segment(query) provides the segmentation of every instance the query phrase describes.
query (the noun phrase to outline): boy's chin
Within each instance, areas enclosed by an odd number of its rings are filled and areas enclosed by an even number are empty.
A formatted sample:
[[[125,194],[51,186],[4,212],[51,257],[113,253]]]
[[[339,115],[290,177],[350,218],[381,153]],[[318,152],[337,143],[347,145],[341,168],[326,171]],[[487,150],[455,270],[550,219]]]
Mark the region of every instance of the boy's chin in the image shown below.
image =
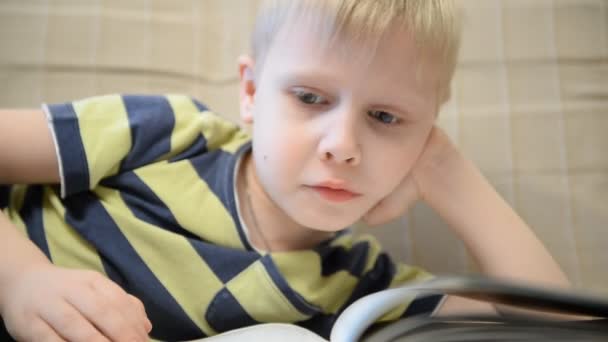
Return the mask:
[[[309,220],[304,220],[309,224],[302,224],[303,226],[316,231],[325,232],[331,233],[340,231],[350,227],[356,223],[360,219],[356,218],[332,218],[316,217]]]

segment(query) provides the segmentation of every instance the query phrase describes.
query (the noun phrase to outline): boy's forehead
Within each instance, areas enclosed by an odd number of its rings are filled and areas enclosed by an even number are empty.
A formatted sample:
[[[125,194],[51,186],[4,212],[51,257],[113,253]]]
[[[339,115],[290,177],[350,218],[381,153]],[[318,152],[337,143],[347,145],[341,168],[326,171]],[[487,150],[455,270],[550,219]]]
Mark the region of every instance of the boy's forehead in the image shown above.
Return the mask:
[[[359,74],[364,78],[366,74],[373,73],[374,79],[379,81],[383,80],[395,85],[404,84],[411,86],[411,81],[420,81],[419,86],[424,87],[431,83],[435,85],[437,73],[432,64],[433,59],[428,57],[419,47],[414,38],[406,29],[396,28],[387,32],[380,37],[366,37],[362,39],[355,39],[344,34],[328,37],[326,33],[312,27],[305,27],[293,24],[287,26],[276,38],[268,52],[268,67],[278,70],[288,71],[300,75],[309,73],[320,76],[324,74],[337,76],[346,70]]]
[[[421,70],[417,50],[413,49],[414,42],[393,42],[392,39],[404,39],[396,35],[390,39],[383,39],[376,47],[347,40],[343,41],[335,40],[328,44],[320,44],[317,36],[309,31],[301,30],[278,39],[268,54],[262,77],[279,87],[296,86],[305,86],[332,93],[346,91],[357,97],[360,102],[386,105],[413,112],[434,114],[436,107],[437,90],[435,77],[419,77],[421,72],[428,69],[434,75],[428,67]]]

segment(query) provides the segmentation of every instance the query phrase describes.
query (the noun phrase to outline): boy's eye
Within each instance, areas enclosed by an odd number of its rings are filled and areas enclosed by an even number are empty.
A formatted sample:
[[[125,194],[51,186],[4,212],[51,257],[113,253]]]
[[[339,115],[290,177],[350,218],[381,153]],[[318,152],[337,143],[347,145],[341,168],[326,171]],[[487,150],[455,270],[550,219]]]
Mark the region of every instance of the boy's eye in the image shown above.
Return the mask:
[[[310,92],[302,91],[296,91],[295,94],[298,99],[302,102],[306,104],[326,104],[327,100],[323,97],[319,95]]]
[[[368,111],[368,115],[374,119],[384,124],[390,125],[395,124],[398,122],[398,118],[391,114],[387,112],[383,111]]]

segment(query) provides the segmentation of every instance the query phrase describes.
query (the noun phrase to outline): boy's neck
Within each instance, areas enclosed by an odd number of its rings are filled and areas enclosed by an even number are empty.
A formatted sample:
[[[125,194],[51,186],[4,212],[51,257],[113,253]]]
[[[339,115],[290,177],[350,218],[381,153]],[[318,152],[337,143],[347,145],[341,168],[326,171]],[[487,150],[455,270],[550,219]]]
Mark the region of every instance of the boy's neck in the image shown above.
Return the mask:
[[[309,249],[314,247],[334,234],[333,232],[326,232],[312,229],[301,225],[294,221],[282,211],[264,190],[257,177],[251,152],[244,156],[238,171],[237,187],[241,217],[248,229],[249,242],[258,250],[265,250],[269,252],[276,252]]]

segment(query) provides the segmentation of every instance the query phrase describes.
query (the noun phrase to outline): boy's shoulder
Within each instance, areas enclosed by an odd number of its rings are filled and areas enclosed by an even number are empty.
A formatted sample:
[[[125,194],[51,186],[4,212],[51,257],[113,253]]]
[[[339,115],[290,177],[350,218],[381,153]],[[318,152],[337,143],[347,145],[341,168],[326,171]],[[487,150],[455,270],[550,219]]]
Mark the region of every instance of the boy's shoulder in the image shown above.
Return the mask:
[[[151,145],[156,145],[164,139],[169,139],[172,144],[182,145],[191,143],[201,135],[205,140],[207,149],[223,148],[233,140],[245,140],[249,138],[248,134],[238,124],[227,117],[210,109],[204,102],[190,95],[169,93],[171,94],[108,94],[93,96],[62,103],[50,104],[44,104],[43,107],[52,121],[57,121],[74,118],[85,135],[82,140],[108,132],[130,133],[130,140],[133,145],[144,143]],[[228,146],[227,149],[234,153],[234,146]],[[88,128],[94,132],[89,135]]]
[[[225,152],[232,156],[249,141],[249,135],[234,123],[219,115],[210,111],[202,102],[188,95],[174,94],[157,95],[139,94],[111,94],[85,98],[69,102],[44,105],[51,127],[63,173],[62,184],[62,194],[67,195],[93,188],[103,179],[113,176],[130,172],[160,162],[171,162],[188,159],[211,152]]]

